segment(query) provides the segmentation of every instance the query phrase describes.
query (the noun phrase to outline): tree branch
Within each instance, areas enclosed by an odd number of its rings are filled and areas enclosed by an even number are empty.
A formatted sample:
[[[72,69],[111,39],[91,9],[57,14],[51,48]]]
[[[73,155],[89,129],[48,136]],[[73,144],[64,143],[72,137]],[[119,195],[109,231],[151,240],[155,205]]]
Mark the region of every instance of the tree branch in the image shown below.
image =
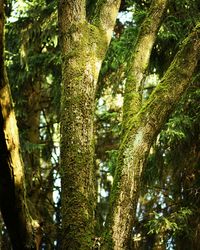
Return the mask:
[[[130,119],[130,127],[125,134],[124,139],[120,146],[118,164],[115,175],[112,194],[111,225],[112,238],[114,243],[114,249],[118,250],[125,249],[129,249],[130,237],[135,217],[141,174],[144,168],[147,157],[151,146],[155,138],[160,131],[166,120],[184,92],[190,84],[192,76],[199,60],[200,60],[200,22],[189,36],[184,41],[180,49],[160,83],[153,92],[148,100],[139,113]]]
[[[141,107],[142,99],[143,83],[146,76],[145,74],[147,70],[152,49],[155,42],[157,33],[160,27],[163,17],[168,1],[169,0],[154,0],[151,5],[150,10],[148,14],[144,20],[141,26],[135,46],[132,50],[132,58],[129,63],[125,90],[125,94],[123,110],[123,126],[125,131],[128,124],[127,124],[131,117],[132,117],[138,112]]]
[[[191,33],[183,42],[179,51],[176,55],[170,66],[158,85],[152,93],[140,113],[140,115],[144,121],[148,124],[152,126],[159,132],[164,122],[172,111],[175,105],[178,101],[184,92],[189,86],[195,69],[200,58],[200,23],[198,23]]]

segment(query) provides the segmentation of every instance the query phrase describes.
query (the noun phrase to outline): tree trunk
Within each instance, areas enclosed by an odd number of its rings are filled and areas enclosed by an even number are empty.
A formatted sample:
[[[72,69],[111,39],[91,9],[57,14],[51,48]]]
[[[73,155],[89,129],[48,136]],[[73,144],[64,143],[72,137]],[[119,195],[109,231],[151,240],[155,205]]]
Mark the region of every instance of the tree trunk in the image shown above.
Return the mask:
[[[27,208],[26,199],[25,185],[23,163],[21,158],[19,142],[18,132],[13,105],[11,98],[11,93],[4,65],[4,1],[0,0],[0,5],[0,153],[1,157],[0,180],[0,204],[2,215],[10,236],[13,248],[15,250],[35,249],[35,246],[33,234],[32,221]]]
[[[61,160],[62,212],[62,229],[63,233],[62,240],[62,250],[68,249],[79,250],[89,249],[93,246],[94,236],[96,196],[95,184],[94,153],[94,140],[93,129],[96,87],[100,68],[111,38],[112,33],[120,2],[119,0],[105,1],[100,1],[94,5],[94,9],[86,11],[86,1],[82,1],[78,0],[74,1],[68,0],[69,1],[59,0],[59,18],[60,40],[62,59],[62,86],[61,109]]]
[[[136,115],[129,120],[129,128],[124,135],[120,148],[119,153],[118,165],[116,170],[112,194],[111,196],[112,208],[112,216],[110,225],[113,243],[113,249],[118,250],[130,249],[129,244],[135,216],[141,174],[151,146],[155,138],[160,131],[167,118],[172,111],[174,106],[177,102],[190,83],[191,78],[200,57],[200,41],[199,37],[200,31],[200,23],[185,40],[166,73],[159,84],[151,95],[148,100]]]
[[[140,28],[136,44],[133,44],[132,54],[130,62],[129,61],[126,83],[124,99],[123,112],[123,130],[126,134],[126,131],[129,127],[129,122],[132,117],[137,114],[141,107],[142,103],[143,86],[148,68],[151,52],[157,36],[157,33],[159,29],[167,6],[168,0],[153,0],[150,8],[149,12],[145,18]]]

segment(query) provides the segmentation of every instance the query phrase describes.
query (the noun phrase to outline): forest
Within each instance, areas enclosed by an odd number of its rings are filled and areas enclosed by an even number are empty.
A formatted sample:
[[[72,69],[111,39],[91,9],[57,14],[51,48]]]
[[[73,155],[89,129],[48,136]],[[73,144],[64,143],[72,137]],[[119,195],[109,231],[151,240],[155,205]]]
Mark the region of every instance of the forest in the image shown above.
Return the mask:
[[[200,0],[20,0],[0,0],[0,211],[0,249],[7,250],[200,250],[200,44]]]

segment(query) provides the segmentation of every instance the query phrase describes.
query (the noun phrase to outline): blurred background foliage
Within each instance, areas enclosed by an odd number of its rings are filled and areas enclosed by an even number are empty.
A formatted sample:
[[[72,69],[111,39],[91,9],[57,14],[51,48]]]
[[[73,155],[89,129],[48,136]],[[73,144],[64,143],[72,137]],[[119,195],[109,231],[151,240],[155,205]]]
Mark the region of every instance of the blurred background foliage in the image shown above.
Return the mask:
[[[43,228],[41,249],[59,249],[59,240],[61,224],[60,211],[59,138],[59,125],[61,65],[58,36],[57,9],[57,1],[49,0],[35,0],[23,1],[8,0],[7,4],[6,45],[6,64],[20,132],[21,146],[24,160],[30,209],[33,216],[39,220]],[[142,180],[140,196],[137,209],[137,220],[133,229],[134,235],[133,241],[136,249],[166,249],[199,250],[200,228],[200,109],[200,75],[198,67],[191,84],[162,130],[151,149]],[[97,235],[101,235],[107,213],[109,197],[114,173],[117,162],[117,155],[120,139],[124,86],[126,79],[126,67],[135,44],[140,25],[148,11],[151,0],[123,0],[121,5],[112,40],[100,73],[96,99],[95,133],[96,145],[96,166],[98,195],[97,214]],[[143,101],[145,101],[167,69],[184,38],[192,29],[200,17],[200,2],[196,0],[170,0],[169,5],[153,49],[144,87]],[[1,233],[0,237],[1,249],[10,249],[9,240],[3,223],[1,223]],[[87,0],[87,11],[91,11],[93,3]]]

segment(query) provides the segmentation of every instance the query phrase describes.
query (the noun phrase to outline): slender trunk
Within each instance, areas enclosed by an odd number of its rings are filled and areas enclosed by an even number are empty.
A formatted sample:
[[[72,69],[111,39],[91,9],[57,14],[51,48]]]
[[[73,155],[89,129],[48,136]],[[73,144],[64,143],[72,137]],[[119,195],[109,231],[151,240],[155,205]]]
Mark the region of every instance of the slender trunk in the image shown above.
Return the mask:
[[[167,6],[168,0],[153,0],[150,9],[141,26],[139,32],[136,43],[133,48],[131,58],[129,62],[126,83],[124,98],[123,113],[123,133],[129,128],[129,122],[132,117],[137,114],[141,107],[142,103],[143,86],[148,68],[151,52],[157,36],[157,33],[159,29]]]
[[[23,133],[23,140],[26,144],[23,153],[23,157],[26,168],[25,174],[26,180],[27,193],[29,200],[29,209],[31,216],[39,221],[42,226],[37,233],[37,238],[46,242],[40,242],[45,244],[46,249],[54,245],[55,235],[52,228],[55,228],[55,224],[53,220],[54,209],[52,205],[53,203],[53,168],[51,160],[52,154],[51,149],[53,145],[50,125],[48,124],[45,113],[46,109],[52,106],[50,102],[50,94],[46,87],[46,78],[48,72],[45,73],[39,66],[34,69],[34,74],[28,74],[28,72],[22,72],[27,74],[27,77],[22,79],[21,85],[23,89],[22,97],[23,101],[23,106],[17,98],[15,101],[19,106],[21,110],[21,116],[19,119],[19,131]],[[21,54],[21,58],[22,66],[24,66],[23,70],[25,71],[31,67],[32,56],[33,52],[35,57],[40,56],[42,52],[43,46],[42,39],[38,37],[38,39],[33,39],[31,46],[28,41],[31,39],[32,31],[38,20],[31,23],[27,22],[21,32],[22,38],[19,51],[24,51]],[[42,113],[47,126],[45,132],[40,130],[41,122],[43,127],[44,121],[40,121]],[[44,21],[46,22],[45,17],[40,16],[40,18],[43,25],[39,28],[43,29]],[[41,149],[41,143],[46,143],[45,149]],[[44,150],[45,152],[45,165],[43,160]],[[46,18],[48,18],[52,15],[51,11]],[[43,136],[44,132],[46,138],[41,141]],[[49,116],[53,116],[52,112]]]
[[[157,33],[160,27],[167,6],[168,0],[153,0],[148,13],[141,25],[136,42],[133,46],[132,50],[132,54],[130,60],[128,64],[127,72],[128,78],[127,76],[124,97],[123,113],[122,130],[122,137],[126,135],[130,127],[131,122],[134,117],[139,111],[141,109],[142,103],[143,84],[146,77],[146,73],[148,69],[149,62],[152,49],[156,39]],[[111,198],[111,207],[110,212],[112,215],[112,209],[114,200]],[[110,218],[113,216],[108,216],[107,221],[109,225]],[[143,164],[143,162],[140,163]]]

